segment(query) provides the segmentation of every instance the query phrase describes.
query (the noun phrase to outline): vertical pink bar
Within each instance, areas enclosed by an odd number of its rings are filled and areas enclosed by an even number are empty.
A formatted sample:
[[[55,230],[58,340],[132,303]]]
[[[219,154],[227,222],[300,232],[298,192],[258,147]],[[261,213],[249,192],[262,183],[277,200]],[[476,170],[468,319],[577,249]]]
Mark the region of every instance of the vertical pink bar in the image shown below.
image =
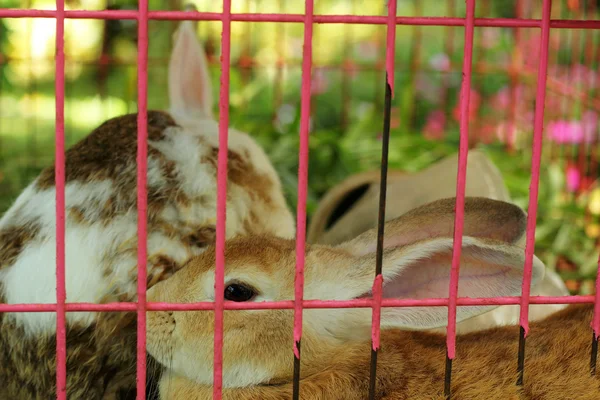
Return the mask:
[[[544,0],[542,14],[540,58],[538,68],[537,92],[536,96],[534,124],[533,151],[531,173],[530,191],[528,211],[524,273],[522,285],[522,295],[520,305],[520,324],[524,331],[525,338],[529,330],[528,317],[532,267],[535,244],[535,236],[540,170],[540,165],[542,148],[544,113],[548,64],[549,41],[551,6],[551,0]]]
[[[229,107],[230,63],[231,28],[231,0],[223,0],[221,55],[221,75],[219,109],[219,140],[217,190],[216,262],[215,273],[215,304],[214,327],[214,356],[213,399],[220,400],[222,395],[223,310],[224,296],[224,281],[226,222],[227,174]]]
[[[386,67],[387,83],[390,87],[392,99],[394,94],[393,86],[394,82],[394,74],[396,30],[395,20],[397,12],[397,0],[388,0],[387,19],[386,55]],[[380,329],[381,307],[382,296],[383,276],[380,274],[375,277],[372,289],[373,298],[372,327],[371,337],[372,341],[372,350],[377,351],[380,346]]]
[[[461,89],[460,108],[460,130],[459,161],[457,177],[454,234],[453,251],[449,292],[447,338],[447,350],[449,359],[454,359],[455,355],[457,295],[459,279],[459,272],[464,222],[464,210],[469,131],[469,106],[471,87],[471,78],[473,47],[475,0],[466,0],[465,41],[463,63],[463,80]]]
[[[380,346],[381,313],[382,291],[383,282],[383,278],[382,274],[378,274],[375,279],[372,289],[373,300],[372,313],[372,333],[371,331],[372,349],[377,352]]]
[[[595,295],[594,313],[593,318],[591,325],[592,329],[593,329],[596,340],[600,337],[600,257],[599,259],[596,282]]]
[[[397,0],[387,0],[388,15],[387,16],[387,24],[386,63],[387,82],[391,89],[392,99],[394,95],[395,71],[394,67],[395,55],[395,47],[396,29],[395,20],[397,8]]]
[[[56,0],[56,39],[55,70],[55,168],[56,208],[56,286],[57,306],[56,311],[57,315],[56,326],[56,368],[57,400],[66,400],[66,322],[65,307],[66,297],[65,274],[65,144],[64,121],[65,73],[64,35],[64,0]]]
[[[303,60],[302,65],[301,108],[300,141],[299,148],[298,194],[297,211],[296,258],[294,317],[294,354],[296,358],[300,357],[298,346],[302,335],[302,312],[304,281],[306,226],[306,209],[308,174],[308,163],[311,93],[312,46],[313,26],[314,0],[305,0]]]
[[[598,266],[596,282],[595,295],[594,316],[591,324],[596,340],[600,337],[600,256]],[[595,176],[597,169],[597,163],[596,154],[598,142],[599,141],[595,140],[592,144],[592,152],[590,158],[590,165],[589,176]],[[592,5],[589,10],[592,16],[596,16],[596,6]],[[590,83],[590,87],[594,87],[598,75],[594,75]],[[588,62],[589,66],[593,66],[593,56],[591,53]],[[596,48],[596,57],[600,63],[600,49]],[[593,33],[593,30],[590,35],[590,37]],[[594,128],[598,130],[598,127]]]
[[[145,400],[146,378],[146,297],[147,265],[147,79],[148,57],[148,0],[139,0],[138,25],[138,108],[137,122],[138,126],[137,149],[137,196],[138,218],[138,247],[137,324],[137,400]]]

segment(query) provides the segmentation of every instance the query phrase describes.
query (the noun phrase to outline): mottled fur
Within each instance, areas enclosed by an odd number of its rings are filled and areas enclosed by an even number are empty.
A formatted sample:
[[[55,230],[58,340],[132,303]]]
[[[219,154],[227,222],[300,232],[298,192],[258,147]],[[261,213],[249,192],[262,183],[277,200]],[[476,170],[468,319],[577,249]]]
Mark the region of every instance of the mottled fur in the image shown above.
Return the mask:
[[[563,365],[552,373],[549,368],[569,349],[566,363],[582,381],[575,386],[584,400],[599,395],[588,371],[591,307],[575,307],[533,326],[528,340],[526,385],[522,393],[515,387],[518,328],[508,327],[458,336],[458,358],[454,365],[453,390],[457,399],[551,399],[549,394],[571,386],[557,378],[566,371]],[[224,398],[228,400],[282,400],[291,398],[293,367],[293,310],[224,311],[223,374]],[[371,309],[308,309],[303,312],[301,398],[308,400],[352,400],[367,399],[370,355]],[[452,231],[455,199],[443,199],[418,208],[386,224],[383,263],[383,297],[430,298],[447,297],[452,253]],[[382,329],[378,373],[378,399],[442,399],[445,353],[444,335],[417,331],[447,325],[446,307],[382,308]],[[516,295],[520,293],[525,251],[514,243],[524,233],[526,217],[523,211],[511,204],[482,198],[467,198],[465,204],[465,223],[458,293],[460,297],[484,297]],[[211,399],[214,320],[211,312],[151,312],[148,317],[148,351],[168,369],[161,379],[160,390],[162,400]],[[372,287],[377,231],[373,229],[339,246],[308,245],[306,251],[304,299],[343,300],[364,297]],[[225,252],[225,285],[234,282],[256,288],[257,295],[252,301],[277,301],[294,299],[295,241],[265,236],[250,236],[227,241]],[[213,246],[205,252],[194,258],[171,278],[156,285],[147,294],[154,301],[183,302],[212,301],[214,297],[214,270],[215,250]],[[457,322],[486,312],[491,307],[458,307]],[[532,274],[533,285],[543,280],[545,266],[534,256]],[[536,383],[544,373],[552,379],[540,385]]]
[[[172,66],[187,63],[182,73],[171,77],[170,84],[174,106],[169,112],[148,111],[148,288],[172,275],[191,257],[201,253],[215,241],[218,125],[207,111],[213,106],[205,96],[210,81],[197,79],[205,74],[206,64],[189,62],[185,57],[200,50],[190,22],[186,22],[178,32]],[[115,118],[105,122],[66,152],[66,279],[67,301],[101,303],[137,300],[137,114]],[[47,168],[20,196],[0,221],[0,303],[55,303],[55,168]],[[72,399],[117,399],[135,395],[135,358],[136,322],[135,313],[78,313],[67,313],[67,398]],[[228,155],[227,237],[252,233],[291,237],[295,234],[293,218],[285,203],[279,179],[262,149],[246,134],[230,129]],[[56,319],[54,313],[0,313],[0,399],[49,399],[56,391],[55,339]],[[157,369],[149,368],[149,377],[156,377]],[[189,78],[195,80],[195,86],[184,85]],[[202,93],[193,93],[199,85]]]

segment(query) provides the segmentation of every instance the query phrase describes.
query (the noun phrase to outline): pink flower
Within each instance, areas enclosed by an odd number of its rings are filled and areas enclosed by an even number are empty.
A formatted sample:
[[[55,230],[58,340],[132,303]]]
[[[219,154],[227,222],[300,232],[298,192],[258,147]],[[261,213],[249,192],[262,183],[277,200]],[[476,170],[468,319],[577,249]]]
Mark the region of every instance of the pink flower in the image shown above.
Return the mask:
[[[583,124],[579,121],[574,120],[572,121],[559,120],[549,123],[547,128],[550,139],[559,144],[578,144],[584,142],[589,144],[592,140],[593,136],[589,136],[585,135]],[[590,133],[593,135],[593,132]]]
[[[566,129],[565,127],[566,123],[560,119],[559,121],[554,121],[549,123],[547,127],[547,133],[550,139],[551,140],[559,144],[566,143],[566,133],[565,135]]]
[[[426,123],[423,130],[425,138],[434,140],[443,138],[446,122],[446,118],[444,112],[440,110],[432,111],[427,118]]]
[[[572,85],[583,85],[587,89],[593,89],[596,71],[593,70],[584,65],[578,63],[571,65],[570,69],[566,70],[564,74],[566,79],[567,74],[570,79]]]
[[[566,172],[566,180],[567,190],[570,192],[576,192],[579,187],[581,179],[579,171],[575,165],[568,165]]]
[[[430,66],[435,70],[439,71],[444,72],[450,71],[451,67],[451,62],[447,54],[443,53],[439,53],[432,56],[429,62]]]

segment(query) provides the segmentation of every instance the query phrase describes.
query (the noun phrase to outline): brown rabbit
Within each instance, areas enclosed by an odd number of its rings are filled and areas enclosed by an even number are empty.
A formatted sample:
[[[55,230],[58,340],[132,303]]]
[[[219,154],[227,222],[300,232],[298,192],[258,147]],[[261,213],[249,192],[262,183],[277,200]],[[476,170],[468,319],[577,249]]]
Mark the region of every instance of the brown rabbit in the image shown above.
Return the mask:
[[[453,399],[600,399],[600,379],[589,377],[589,357],[591,306],[573,306],[531,326],[527,343],[525,385],[521,388],[515,386],[518,327],[504,327],[462,335],[457,338],[458,356],[454,364],[452,385]],[[248,311],[224,311],[223,395],[225,400],[286,400],[292,397],[293,310],[252,310]],[[362,400],[368,398],[371,309],[308,309],[304,311],[300,396],[306,400]],[[384,285],[383,296],[412,298],[447,297],[452,249],[454,199],[443,199],[418,208],[386,224],[383,266]],[[378,366],[377,399],[443,399],[445,337],[440,334],[410,331],[444,326],[447,322],[447,307],[382,308],[381,347]],[[524,250],[512,244],[525,228],[525,214],[516,205],[483,198],[466,198],[465,223],[458,296],[483,297],[516,295],[520,293],[524,259]],[[148,352],[167,368],[160,382],[161,400],[203,400],[212,398],[213,312],[183,312],[151,312],[148,321]],[[225,301],[265,301],[293,299],[294,290],[295,245],[293,241],[268,237],[235,238],[226,244]],[[367,296],[372,287],[377,233],[372,230],[338,246],[311,245],[306,248],[305,299],[352,299]],[[156,285],[148,293],[150,301],[187,302],[213,301],[214,297],[214,247],[191,261],[171,278]],[[494,307],[459,307],[456,314],[459,321],[478,315]],[[534,257],[532,280],[534,285],[544,277],[544,265]]]
[[[148,288],[180,268],[187,259],[204,251],[215,240],[216,168],[218,148],[218,125],[212,116],[211,88],[204,54],[198,42],[191,22],[183,22],[177,33],[169,71],[170,112],[148,111]],[[126,115],[105,122],[66,152],[66,301],[100,303],[135,300],[137,276],[137,228],[136,171],[137,115]],[[24,191],[0,221],[0,303],[52,303],[56,302],[55,211],[54,168],[48,168]],[[135,395],[136,313],[78,313],[67,313],[67,395],[69,399],[88,400]],[[246,134],[230,129],[228,150],[227,237],[250,233],[294,237],[294,220],[286,205],[279,179],[263,150]],[[23,400],[52,397],[56,390],[55,340],[56,318],[54,313],[7,313],[0,316],[0,399]]]

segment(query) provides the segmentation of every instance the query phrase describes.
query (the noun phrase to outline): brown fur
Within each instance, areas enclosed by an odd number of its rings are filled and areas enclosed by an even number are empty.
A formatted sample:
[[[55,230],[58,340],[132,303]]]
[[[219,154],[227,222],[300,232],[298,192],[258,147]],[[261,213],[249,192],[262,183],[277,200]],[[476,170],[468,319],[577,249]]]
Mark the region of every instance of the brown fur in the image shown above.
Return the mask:
[[[78,208],[68,208],[68,215],[80,223],[91,224],[99,220],[109,223],[115,216],[128,210],[137,208],[137,179],[135,171],[137,152],[137,114],[129,114],[106,121],[66,152],[65,173],[65,182],[79,182],[86,183],[111,179],[115,185],[113,196],[103,203],[95,204],[86,211]],[[187,205],[190,201],[180,190],[180,183],[174,173],[174,163],[166,158],[152,146],[148,146],[148,156],[158,159],[167,182],[166,186],[156,187],[149,185],[148,190],[148,219],[154,218],[161,212],[168,201],[173,200],[180,205]],[[147,130],[149,141],[160,141],[164,139],[164,132],[166,128],[178,127],[169,113],[149,110]],[[47,167],[41,174],[36,183],[38,189],[53,189],[55,182],[55,167]]]
[[[243,155],[228,149],[228,179],[232,182],[246,189],[254,199],[259,197],[267,206],[271,205],[271,199],[267,194],[272,190],[274,183],[268,176],[259,173],[250,162],[250,155],[246,153]],[[203,161],[211,163],[217,170],[218,162],[218,148],[213,147],[208,157]]]
[[[124,116],[111,119],[103,123],[86,137],[68,150],[65,165],[65,176],[66,182],[76,181],[87,182],[109,179],[117,181],[121,178],[124,169],[135,163],[137,152],[137,114],[130,114]],[[176,123],[170,115],[164,112],[156,111],[148,111],[148,140],[162,140],[165,128],[175,127]],[[42,172],[37,183],[39,188],[47,188],[54,187],[55,181],[54,167],[49,167]],[[150,147],[149,154],[154,152]]]
[[[99,212],[103,220],[111,219],[120,211],[137,206],[136,174],[123,174],[126,169],[135,166],[137,154],[137,113],[109,119],[66,152],[65,179],[66,183],[75,181],[90,182],[111,179],[118,185],[114,197],[107,202],[92,208],[95,214]],[[255,198],[259,198],[267,206],[271,205],[270,193],[275,184],[267,175],[260,174],[250,162],[248,154],[242,155],[228,149],[228,181],[246,189]],[[174,163],[164,158],[160,152],[148,145],[148,156],[158,158],[168,182],[167,187],[148,187],[148,213],[150,219],[159,213],[170,198],[183,205],[188,205],[190,201],[181,190],[174,172]],[[167,112],[150,110],[148,114],[148,141],[159,141],[163,139],[165,129],[178,126]],[[42,172],[37,182],[37,188],[44,189],[54,187],[55,181],[54,167],[49,167]],[[69,214],[79,221],[93,221],[95,216],[90,216],[78,209],[70,209]],[[217,171],[218,148],[212,147],[210,155],[203,160],[212,165]]]
[[[133,398],[134,394],[131,383],[135,381],[135,366],[132,362],[135,358],[135,313],[102,313],[94,326],[87,328],[67,326],[67,397],[73,399],[112,399],[107,395],[111,385],[115,391],[113,399],[122,399]],[[35,340],[26,340],[23,329],[7,318],[7,314],[0,313],[0,376],[2,384],[0,388],[0,399],[23,400],[53,398],[56,391],[56,335],[40,337]],[[118,373],[122,385],[116,385],[112,380]],[[157,374],[156,370],[151,369],[151,374]],[[123,365],[131,366],[124,370]],[[0,302],[5,303],[1,297]]]
[[[457,338],[457,357],[454,362],[452,376],[452,399],[542,400],[567,399],[590,400],[600,398],[600,377],[590,375],[589,362],[591,331],[589,325],[593,312],[592,305],[574,305],[540,322],[532,324],[526,347],[525,381],[522,387],[516,385],[516,364],[518,345],[518,327],[507,327],[463,335]],[[444,399],[443,388],[445,361],[445,337],[437,334],[391,330],[381,333],[381,348],[378,359],[376,399],[386,400],[433,399]],[[321,371],[305,377],[300,384],[300,398],[304,400],[368,400],[370,343],[364,342],[348,345],[328,355],[326,364],[320,365]],[[286,400],[292,397],[292,383],[283,383],[239,389],[224,389],[223,400]],[[168,390],[162,400],[206,400],[212,398],[212,387],[194,384],[178,375],[169,380]],[[291,364],[292,354],[286,361]]]
[[[0,269],[10,265],[16,260],[25,245],[36,238],[39,232],[39,225],[33,222],[23,225],[16,225],[6,228],[0,230]]]

